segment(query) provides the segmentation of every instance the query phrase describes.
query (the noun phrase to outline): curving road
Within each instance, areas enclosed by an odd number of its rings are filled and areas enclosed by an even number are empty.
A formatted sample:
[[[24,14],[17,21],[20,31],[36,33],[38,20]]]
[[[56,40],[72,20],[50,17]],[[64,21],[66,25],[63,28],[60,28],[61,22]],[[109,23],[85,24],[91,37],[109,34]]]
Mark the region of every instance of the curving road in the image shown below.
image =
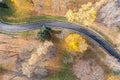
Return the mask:
[[[67,22],[57,21],[39,21],[41,22],[37,22],[25,24],[20,24],[16,25],[10,24],[5,24],[1,22],[0,23],[0,30],[10,32],[19,32],[29,30],[37,29],[41,27],[42,25],[46,25],[48,27],[55,27],[64,28],[71,29],[75,31],[80,34],[82,34],[92,39],[106,51],[109,55],[114,56],[119,62],[120,60],[120,56],[113,47],[112,48],[110,44],[109,44],[102,38],[98,35],[93,32],[94,31],[89,30],[86,28],[82,26]]]

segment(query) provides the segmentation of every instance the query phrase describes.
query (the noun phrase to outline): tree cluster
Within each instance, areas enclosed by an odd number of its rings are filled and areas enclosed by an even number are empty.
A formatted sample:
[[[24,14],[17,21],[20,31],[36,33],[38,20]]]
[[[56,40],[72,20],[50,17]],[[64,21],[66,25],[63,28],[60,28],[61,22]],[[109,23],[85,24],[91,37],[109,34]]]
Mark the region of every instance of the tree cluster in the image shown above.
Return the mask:
[[[97,11],[93,6],[93,4],[89,2],[88,4],[85,4],[80,7],[82,8],[78,8],[80,9],[76,12],[75,10],[75,12],[71,10],[68,10],[67,14],[66,12],[66,18],[69,20],[67,21],[79,23],[86,26],[91,26],[92,24],[95,20],[97,15]]]

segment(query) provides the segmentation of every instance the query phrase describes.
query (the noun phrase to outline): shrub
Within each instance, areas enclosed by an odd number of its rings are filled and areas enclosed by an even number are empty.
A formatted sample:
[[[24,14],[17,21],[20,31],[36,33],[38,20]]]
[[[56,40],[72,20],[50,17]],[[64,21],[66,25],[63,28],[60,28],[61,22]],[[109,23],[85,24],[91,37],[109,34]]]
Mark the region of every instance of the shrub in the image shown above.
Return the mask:
[[[49,28],[43,25],[41,29],[40,30],[37,35],[38,39],[42,41],[49,40],[51,37],[51,32],[52,32],[51,28]]]

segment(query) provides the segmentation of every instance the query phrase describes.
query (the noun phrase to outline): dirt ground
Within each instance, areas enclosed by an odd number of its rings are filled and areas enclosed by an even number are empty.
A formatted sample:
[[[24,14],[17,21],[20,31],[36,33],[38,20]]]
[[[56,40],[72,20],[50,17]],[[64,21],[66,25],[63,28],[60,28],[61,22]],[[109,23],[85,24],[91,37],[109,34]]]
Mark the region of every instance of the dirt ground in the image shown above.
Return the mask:
[[[4,34],[0,34],[0,80],[2,80],[3,75],[7,72],[5,71],[13,71],[15,68],[15,62],[17,58],[17,54],[19,53],[20,49],[21,49],[30,41],[28,40],[27,40],[19,36],[13,36]]]

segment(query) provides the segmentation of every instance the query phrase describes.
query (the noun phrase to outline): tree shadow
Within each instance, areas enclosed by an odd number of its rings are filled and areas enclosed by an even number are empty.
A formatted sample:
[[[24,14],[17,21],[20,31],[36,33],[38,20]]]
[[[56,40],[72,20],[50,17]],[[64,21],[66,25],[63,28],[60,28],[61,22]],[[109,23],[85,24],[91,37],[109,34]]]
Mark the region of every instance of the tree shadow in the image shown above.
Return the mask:
[[[0,8],[4,8],[8,9],[9,7],[4,3],[0,2]]]

